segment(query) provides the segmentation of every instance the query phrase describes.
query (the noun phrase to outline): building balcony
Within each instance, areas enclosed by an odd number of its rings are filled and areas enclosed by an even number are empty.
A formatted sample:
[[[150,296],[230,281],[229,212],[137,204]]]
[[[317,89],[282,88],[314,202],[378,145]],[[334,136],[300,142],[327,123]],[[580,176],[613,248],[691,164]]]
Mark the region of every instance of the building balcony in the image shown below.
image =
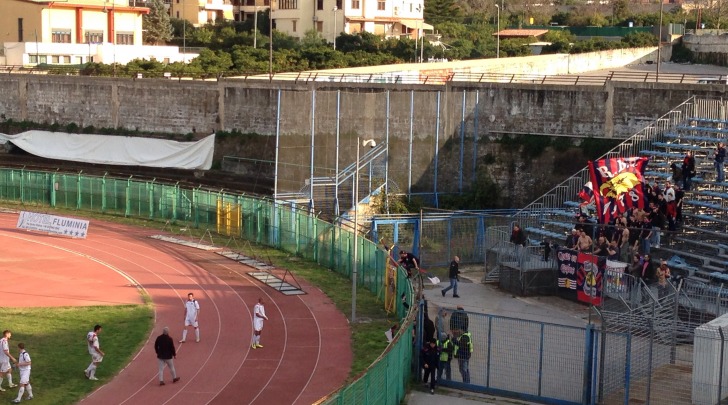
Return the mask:
[[[198,0],[198,4],[201,9],[208,10],[228,11],[232,12],[233,6],[230,1],[220,0]]]

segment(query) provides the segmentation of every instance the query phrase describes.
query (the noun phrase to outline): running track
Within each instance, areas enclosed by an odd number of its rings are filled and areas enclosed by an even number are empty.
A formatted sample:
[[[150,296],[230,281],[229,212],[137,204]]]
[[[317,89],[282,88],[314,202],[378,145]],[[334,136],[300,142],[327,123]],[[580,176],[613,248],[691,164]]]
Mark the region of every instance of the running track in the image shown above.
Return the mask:
[[[214,253],[152,239],[149,235],[160,234],[158,230],[138,228],[91,220],[88,239],[74,239],[16,230],[17,213],[0,213],[0,266],[5,286],[28,286],[26,292],[0,287],[5,302],[17,307],[32,306],[70,306],[141,303],[138,287],[144,289],[153,300],[156,320],[153,331],[142,349],[122,372],[83,400],[82,404],[310,404],[344,384],[351,365],[350,333],[347,320],[324,294],[303,280],[299,280],[307,295],[286,296],[258,282],[246,274],[253,269]],[[188,292],[193,292],[201,307],[200,319],[201,343],[195,343],[191,329],[186,344],[178,344],[178,354],[175,364],[181,381],[172,385],[168,374],[164,374],[168,385],[159,387],[153,342],[164,326],[169,326],[172,337],[179,340],[183,323],[183,303]],[[252,307],[260,296],[264,299],[268,318],[261,339],[264,349],[251,350],[249,345],[252,332]],[[104,377],[102,365],[97,375]]]

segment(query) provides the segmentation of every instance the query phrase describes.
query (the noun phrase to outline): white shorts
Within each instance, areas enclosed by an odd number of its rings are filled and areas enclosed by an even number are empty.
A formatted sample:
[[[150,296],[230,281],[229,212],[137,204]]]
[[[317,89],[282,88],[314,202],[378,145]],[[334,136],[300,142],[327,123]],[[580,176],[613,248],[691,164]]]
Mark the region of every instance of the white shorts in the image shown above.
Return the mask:
[[[98,363],[103,361],[103,356],[97,353],[93,353],[95,354],[91,354],[92,360],[93,362]]]
[[[190,326],[192,326],[196,328],[198,327],[198,321],[193,318],[193,319],[186,318],[185,321],[185,327]]]
[[[256,317],[255,316],[253,325],[256,332],[260,332],[263,328],[264,322],[264,320],[265,319]]]
[[[0,373],[6,373],[10,371],[11,369],[10,363],[9,360],[8,361],[4,361],[1,363],[0,364]]]
[[[29,384],[30,373],[31,371],[30,369],[24,370],[20,369],[19,372],[20,377],[19,384]]]

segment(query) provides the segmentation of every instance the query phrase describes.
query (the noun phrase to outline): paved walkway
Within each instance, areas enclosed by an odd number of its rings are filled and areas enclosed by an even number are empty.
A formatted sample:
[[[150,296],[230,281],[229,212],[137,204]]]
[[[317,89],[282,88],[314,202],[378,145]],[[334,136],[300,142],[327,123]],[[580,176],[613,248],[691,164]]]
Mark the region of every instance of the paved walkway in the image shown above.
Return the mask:
[[[444,281],[438,286],[426,285],[425,297],[432,305],[449,307],[462,306],[466,311],[574,326],[585,326],[589,320],[589,310],[587,306],[552,296],[544,297],[520,297],[501,291],[494,285],[480,283],[484,273],[480,271],[469,272],[465,269],[461,277],[461,281],[458,286],[458,295],[462,298],[453,298],[451,290],[445,298],[441,296],[440,289],[448,285],[448,281]],[[431,395],[427,387],[422,386],[412,390],[406,399],[406,403],[413,405],[421,405],[437,403],[447,403],[451,405],[498,404],[531,404],[533,403],[515,399],[484,395],[440,387],[436,389],[435,395]]]

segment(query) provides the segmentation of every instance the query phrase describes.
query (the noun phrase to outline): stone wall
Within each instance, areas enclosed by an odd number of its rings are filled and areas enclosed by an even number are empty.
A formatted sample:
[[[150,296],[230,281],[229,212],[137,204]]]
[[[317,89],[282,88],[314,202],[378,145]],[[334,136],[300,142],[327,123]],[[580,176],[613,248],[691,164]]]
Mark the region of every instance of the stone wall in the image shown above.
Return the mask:
[[[611,82],[605,86],[486,83],[450,83],[446,85],[409,85],[342,83],[274,83],[251,81],[178,81],[159,79],[139,80],[87,77],[24,75],[0,75],[0,117],[5,119],[114,128],[177,134],[196,133],[203,136],[217,130],[237,130],[267,135],[275,135],[277,114],[280,104],[280,191],[297,191],[310,175],[311,155],[314,160],[314,176],[331,176],[337,165],[341,168],[354,163],[356,136],[390,142],[390,177],[402,192],[458,192],[467,188],[473,177],[485,147],[493,137],[505,134],[533,134],[584,137],[627,137],[693,95],[725,96],[726,86],[661,83]],[[237,147],[231,138],[217,146],[216,160],[226,154],[263,160],[273,155],[275,140],[272,136],[264,155],[259,148]]]

